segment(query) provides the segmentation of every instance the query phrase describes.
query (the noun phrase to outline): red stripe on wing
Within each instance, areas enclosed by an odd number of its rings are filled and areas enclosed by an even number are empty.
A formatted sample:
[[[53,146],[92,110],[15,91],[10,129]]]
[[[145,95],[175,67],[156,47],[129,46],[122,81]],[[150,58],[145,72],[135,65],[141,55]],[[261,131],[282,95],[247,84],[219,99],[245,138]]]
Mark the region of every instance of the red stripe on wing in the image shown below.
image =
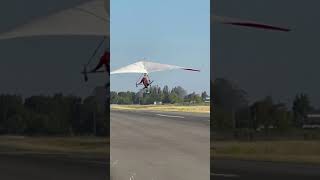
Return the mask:
[[[248,22],[222,22],[223,24],[227,24],[239,26],[243,26],[256,28],[265,29],[280,31],[288,32],[292,30],[291,29],[285,28],[274,26],[263,24]]]
[[[183,70],[193,71],[198,72],[200,72],[200,70],[188,68],[183,68]]]

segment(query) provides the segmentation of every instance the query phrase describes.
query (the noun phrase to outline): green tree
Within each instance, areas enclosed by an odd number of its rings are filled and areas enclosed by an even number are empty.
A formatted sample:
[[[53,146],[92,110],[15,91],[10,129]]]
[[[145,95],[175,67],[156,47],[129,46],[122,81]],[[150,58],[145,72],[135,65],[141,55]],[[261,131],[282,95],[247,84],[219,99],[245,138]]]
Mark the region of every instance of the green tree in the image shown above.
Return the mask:
[[[182,98],[183,100],[186,95],[187,95],[187,91],[180,86],[176,86],[178,87],[174,87],[171,91],[171,93],[175,93],[181,101]]]
[[[165,103],[171,103],[170,98],[170,92],[168,86],[166,86],[168,85],[164,86],[163,91],[163,97],[162,102]]]
[[[135,93],[127,91],[128,92],[119,92],[118,95],[118,104],[133,104],[134,99],[135,95]]]
[[[111,91],[110,94],[110,103],[113,104],[117,104],[118,102],[118,93],[113,91]]]
[[[173,91],[172,90],[169,96],[170,103],[173,104],[179,103],[183,102],[183,99],[179,97],[177,93]]]
[[[210,118],[212,121],[212,128],[216,129],[217,130],[223,130],[232,129],[234,124],[233,125],[232,114],[229,112],[224,110],[224,109],[217,107],[216,107],[212,113],[210,117]]]
[[[194,92],[190,94],[187,95],[187,97],[186,95],[184,99],[185,101],[193,104],[200,103],[202,102],[202,98],[197,94]]]
[[[19,133],[24,130],[24,125],[23,118],[25,110],[23,106],[23,101],[21,96],[13,95],[1,95],[0,98],[0,132],[3,133]]]
[[[310,106],[310,101],[308,95],[303,93],[299,94],[297,94],[293,102],[293,106],[292,109],[294,116],[295,125],[301,127],[304,121],[307,117],[307,114],[313,109],[311,105]]]
[[[274,112],[273,105],[273,101],[271,97],[269,96],[266,97],[266,98],[260,101],[255,102],[251,107],[251,108],[253,115],[253,124],[255,129],[260,128],[258,127],[263,126],[266,131],[268,131],[268,129],[273,123],[273,110]]]
[[[280,103],[273,106],[274,108],[273,116],[275,120],[275,122],[274,126],[283,131],[289,129],[291,125],[291,114],[288,110],[285,104],[281,103]]]
[[[243,107],[249,106],[248,105],[247,94],[244,90],[240,88],[234,83],[226,79],[220,78],[214,81],[212,90],[214,107],[219,107],[227,111],[235,111]]]
[[[201,93],[201,97],[204,102],[208,96],[209,97],[206,91],[205,91]]]

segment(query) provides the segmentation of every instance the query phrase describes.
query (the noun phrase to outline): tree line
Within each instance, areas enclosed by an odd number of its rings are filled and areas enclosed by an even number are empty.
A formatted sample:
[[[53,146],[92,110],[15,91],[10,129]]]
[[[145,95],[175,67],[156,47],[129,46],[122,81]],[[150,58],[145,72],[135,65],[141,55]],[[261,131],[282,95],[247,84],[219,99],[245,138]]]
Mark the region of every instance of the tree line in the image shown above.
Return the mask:
[[[292,128],[302,128],[303,124],[306,122],[308,113],[316,110],[311,105],[310,100],[308,95],[304,93],[300,93],[295,96],[291,109],[286,103],[280,102],[275,102],[271,96],[267,96],[256,101],[250,103],[248,99],[248,95],[246,91],[242,89],[233,82],[227,79],[219,78],[214,81],[211,87],[213,100],[212,106],[211,123],[213,129],[217,131],[221,130],[240,129],[245,129],[254,131],[261,130],[265,131],[267,133],[272,129],[277,129],[283,131]]]
[[[208,96],[205,91],[200,95],[195,93],[187,94],[187,91],[181,87],[175,87],[169,90],[168,85],[162,89],[156,86],[150,88],[150,93],[146,94],[141,91],[137,93],[131,92],[110,92],[110,99],[108,96],[105,87],[96,87],[92,95],[83,98],[71,95],[63,95],[61,92],[53,95],[37,95],[25,98],[19,95],[5,94],[0,95],[0,134],[24,135],[35,136],[39,135],[54,136],[87,136],[89,135],[104,136],[109,134],[110,120],[110,103],[125,104],[153,104],[154,102],[173,103],[187,103],[191,104],[200,103]]]
[[[133,92],[129,91],[123,92],[119,92],[111,91],[110,96],[110,103],[113,104],[140,104],[145,105],[150,104],[154,104],[155,102],[159,103],[160,102],[166,104],[198,104],[205,103],[206,100],[209,96],[206,91],[205,91],[200,94],[195,93],[195,92],[188,94],[186,90],[180,86],[175,87],[171,89],[170,90],[168,86],[164,86],[163,88],[156,86],[154,86],[149,88],[149,93],[146,93],[145,90],[141,90],[138,92]]]
[[[15,95],[4,94],[0,96],[0,134],[32,135],[94,135],[101,136],[109,134],[109,110],[104,103],[103,103],[94,96],[90,96],[82,99],[82,98],[74,96],[65,96],[61,94],[56,94],[52,96],[45,96],[41,95],[37,96],[33,96],[23,99],[21,96]]]
[[[105,135],[109,133],[109,102],[113,104],[151,104],[158,102],[173,104],[203,104],[208,96],[207,91],[200,94],[192,93],[188,94],[186,90],[178,86],[171,89],[167,86],[161,87],[154,86],[149,89],[150,93],[138,92],[110,92],[110,101],[106,97],[105,87],[96,88],[94,94],[85,98],[69,95],[57,94],[50,96],[39,95],[26,98],[16,95],[4,94],[0,95],[0,134],[39,135]],[[264,130],[267,134],[270,129],[287,130],[293,128],[301,128],[308,118],[307,114],[316,110],[311,105],[308,95],[303,93],[297,94],[291,107],[282,102],[275,102],[271,96],[267,96],[254,102],[249,102],[247,93],[233,82],[226,79],[216,79],[211,86],[212,103],[211,124],[211,128],[217,131],[224,130],[246,129],[250,131]]]

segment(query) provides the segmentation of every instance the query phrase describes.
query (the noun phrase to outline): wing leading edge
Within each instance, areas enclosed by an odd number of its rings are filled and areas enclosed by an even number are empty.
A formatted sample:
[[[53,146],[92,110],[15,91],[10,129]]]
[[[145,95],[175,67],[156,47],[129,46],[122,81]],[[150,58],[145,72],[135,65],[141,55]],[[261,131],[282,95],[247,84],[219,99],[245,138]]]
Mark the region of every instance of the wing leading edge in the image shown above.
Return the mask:
[[[84,36],[102,36],[109,37],[109,15],[108,8],[109,0],[91,0],[87,2],[75,7],[60,11],[50,15],[42,17],[32,20],[27,23],[22,25],[15,28],[10,31],[6,32],[0,34],[0,39],[7,39],[28,37],[43,36],[79,35]]]
[[[132,73],[149,73],[153,72],[162,71],[172,70],[179,69],[189,71],[193,71],[200,72],[200,70],[196,69],[183,67],[174,65],[164,64],[157,63],[153,62],[145,61],[141,61],[125,66],[116,70],[113,71],[109,74],[113,74]]]

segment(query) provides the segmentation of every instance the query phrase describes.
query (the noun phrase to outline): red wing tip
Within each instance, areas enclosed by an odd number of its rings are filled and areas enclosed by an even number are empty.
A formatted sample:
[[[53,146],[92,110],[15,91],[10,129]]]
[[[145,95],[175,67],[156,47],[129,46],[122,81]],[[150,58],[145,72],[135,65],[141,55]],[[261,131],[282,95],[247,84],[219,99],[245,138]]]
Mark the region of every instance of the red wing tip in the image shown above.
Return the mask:
[[[200,72],[200,70],[196,69],[187,68],[183,68],[183,70],[193,71],[198,72]]]
[[[222,24],[227,24],[239,26],[253,27],[254,28],[265,29],[278,31],[289,32],[291,31],[291,29],[279,27],[263,24],[248,22],[225,22]]]

